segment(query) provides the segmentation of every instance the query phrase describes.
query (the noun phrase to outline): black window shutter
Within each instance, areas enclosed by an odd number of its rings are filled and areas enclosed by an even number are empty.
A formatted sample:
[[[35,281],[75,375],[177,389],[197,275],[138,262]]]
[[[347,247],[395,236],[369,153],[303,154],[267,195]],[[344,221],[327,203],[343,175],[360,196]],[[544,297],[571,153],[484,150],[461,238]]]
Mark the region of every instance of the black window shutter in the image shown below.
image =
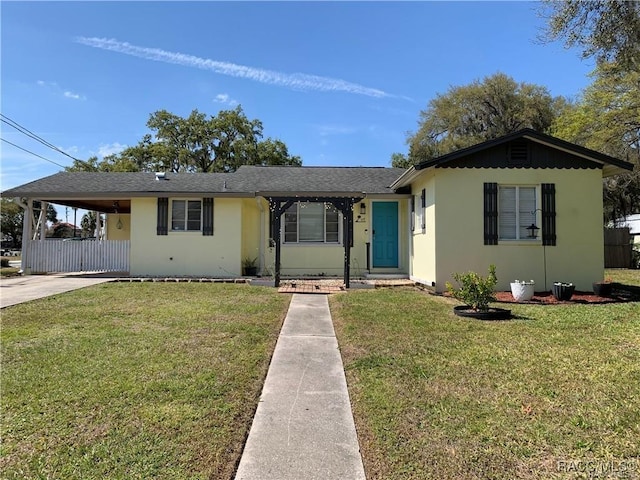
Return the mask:
[[[497,183],[484,183],[484,245],[498,245],[498,187]]]
[[[542,192],[542,239],[543,245],[552,246],[556,246],[556,216],[555,193],[555,184],[541,184]]]
[[[157,200],[157,235],[168,235],[168,197],[159,197]]]
[[[411,195],[411,220],[410,218],[411,224],[411,231],[415,231],[415,196]]]
[[[203,221],[202,230],[203,236],[213,236],[213,198],[203,198],[202,211],[202,223]]]
[[[422,189],[421,196],[422,219],[422,223],[421,228],[424,230],[426,227],[426,189]]]

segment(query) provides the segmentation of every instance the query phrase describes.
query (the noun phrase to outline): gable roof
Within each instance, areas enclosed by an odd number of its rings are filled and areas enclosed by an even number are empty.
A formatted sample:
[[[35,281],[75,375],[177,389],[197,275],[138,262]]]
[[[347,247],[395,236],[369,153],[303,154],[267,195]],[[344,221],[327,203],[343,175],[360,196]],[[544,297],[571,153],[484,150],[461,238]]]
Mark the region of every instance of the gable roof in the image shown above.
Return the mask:
[[[633,164],[618,159],[564,140],[528,128],[491,140],[487,141],[443,155],[439,157],[421,162],[408,170],[392,184],[392,188],[399,188],[410,184],[418,171],[430,168],[580,168],[601,169],[605,177],[633,170]],[[511,155],[518,148],[525,148],[521,155]],[[530,148],[531,154],[526,153]]]
[[[343,167],[241,166],[235,173],[167,173],[164,180],[157,180],[155,173],[143,172],[62,172],[4,191],[2,197],[30,197],[51,200],[67,198],[119,198],[126,196],[191,195],[250,196],[272,194],[292,195],[301,194],[394,194],[389,185],[405,170],[393,168],[371,167]]]

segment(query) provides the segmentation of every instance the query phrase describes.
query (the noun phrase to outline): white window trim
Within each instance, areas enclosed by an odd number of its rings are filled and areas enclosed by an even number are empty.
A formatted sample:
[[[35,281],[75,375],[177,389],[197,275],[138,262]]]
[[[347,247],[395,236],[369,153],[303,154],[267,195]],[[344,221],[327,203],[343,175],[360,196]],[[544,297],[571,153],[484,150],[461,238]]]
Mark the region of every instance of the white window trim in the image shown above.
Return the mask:
[[[185,234],[194,233],[202,233],[203,223],[203,198],[169,198],[169,227],[168,231],[174,233]],[[199,228],[196,230],[187,230],[188,220],[188,201],[198,201],[200,205],[200,211]],[[173,229],[173,209],[174,201],[185,201],[185,216],[184,223],[185,229]]]
[[[326,239],[326,206],[325,206],[323,218],[323,235],[326,241],[300,241],[299,238],[300,234],[299,230],[300,226],[300,222],[296,220],[296,238],[299,239],[295,242],[286,242],[286,232],[285,228],[286,210],[282,215],[280,220],[281,222],[281,244],[284,246],[300,247],[309,246],[321,246],[334,247],[343,245],[343,214],[338,210],[338,242],[327,242]],[[300,213],[300,204],[305,202],[295,202],[297,210],[297,220],[299,217]],[[327,202],[307,202],[310,203],[321,203],[324,205],[331,204]]]
[[[536,225],[540,227],[540,217],[539,219],[541,200],[541,185],[519,184],[498,184],[498,243],[523,244],[541,243],[541,230],[538,231],[538,236],[534,239],[526,237],[522,238],[519,238],[520,213],[519,208],[520,197],[519,192],[519,188],[535,188],[535,210],[534,219]],[[499,200],[500,196],[499,192],[501,188],[516,188],[516,238],[504,238],[500,236],[500,220],[501,208]]]

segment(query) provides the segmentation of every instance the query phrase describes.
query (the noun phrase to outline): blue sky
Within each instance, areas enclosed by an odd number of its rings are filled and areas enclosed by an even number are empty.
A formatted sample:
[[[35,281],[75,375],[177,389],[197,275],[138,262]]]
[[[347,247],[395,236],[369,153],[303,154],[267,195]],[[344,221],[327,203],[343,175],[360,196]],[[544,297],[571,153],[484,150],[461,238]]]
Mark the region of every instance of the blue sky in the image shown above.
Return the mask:
[[[406,153],[406,132],[416,130],[419,113],[436,94],[501,71],[520,81],[545,85],[553,95],[577,96],[590,82],[588,75],[594,66],[560,44],[540,44],[535,38],[545,23],[537,14],[537,4],[529,2],[329,2],[323,3],[299,2],[139,2],[1,2],[1,113],[78,159],[105,155],[137,143],[146,132],[150,113],[162,109],[186,117],[194,108],[211,115],[241,104],[248,117],[262,120],[265,137],[279,138],[288,145],[290,153],[301,156],[304,165],[389,166],[392,152]],[[58,172],[61,168],[1,141],[0,189],[5,189]],[[60,164],[69,165],[71,160],[1,123],[2,138]]]

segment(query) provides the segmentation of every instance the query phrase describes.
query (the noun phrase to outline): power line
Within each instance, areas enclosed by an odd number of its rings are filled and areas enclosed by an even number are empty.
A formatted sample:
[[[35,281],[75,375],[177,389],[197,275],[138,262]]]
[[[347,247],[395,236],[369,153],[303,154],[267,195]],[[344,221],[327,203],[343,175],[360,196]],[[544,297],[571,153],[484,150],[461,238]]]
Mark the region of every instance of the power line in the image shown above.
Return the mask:
[[[76,158],[72,156],[46,140],[32,132],[28,129],[5,115],[0,113],[0,121],[9,125],[20,132],[29,137],[37,141],[51,149],[68,157],[77,162],[85,163],[84,161]]]
[[[56,162],[46,158],[40,155],[28,150],[13,143],[3,138],[0,138],[0,140],[28,153],[40,158],[48,162],[56,165],[63,168],[67,168],[67,167]]]

